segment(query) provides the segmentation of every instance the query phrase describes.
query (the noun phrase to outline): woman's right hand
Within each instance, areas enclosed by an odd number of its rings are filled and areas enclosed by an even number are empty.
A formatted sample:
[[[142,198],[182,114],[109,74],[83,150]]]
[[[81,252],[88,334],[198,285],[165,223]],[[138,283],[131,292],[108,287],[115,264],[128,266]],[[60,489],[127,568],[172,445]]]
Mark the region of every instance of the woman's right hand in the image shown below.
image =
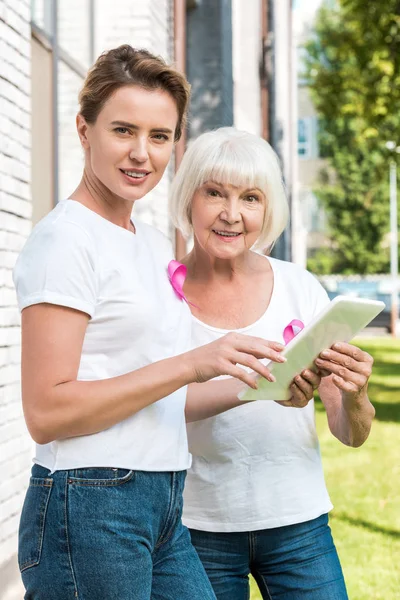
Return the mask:
[[[275,378],[270,371],[259,359],[266,359],[281,363],[287,360],[280,354],[285,346],[279,343],[266,340],[261,338],[230,332],[220,339],[190,351],[186,355],[193,374],[193,381],[201,383],[222,375],[230,376],[240,380],[254,389],[257,389],[257,382],[253,373],[246,372],[241,366],[249,368],[269,381],[274,382]]]

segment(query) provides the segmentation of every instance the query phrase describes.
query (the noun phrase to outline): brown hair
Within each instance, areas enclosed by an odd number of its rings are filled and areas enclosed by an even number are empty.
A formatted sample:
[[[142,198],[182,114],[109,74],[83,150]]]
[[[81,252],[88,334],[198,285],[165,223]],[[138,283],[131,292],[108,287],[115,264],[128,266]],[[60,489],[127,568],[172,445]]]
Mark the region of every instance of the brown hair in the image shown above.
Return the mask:
[[[98,58],[87,74],[83,87],[79,95],[80,113],[88,123],[93,124],[107,101],[116,90],[126,85],[137,85],[148,90],[162,90],[168,92],[176,103],[178,111],[178,121],[175,133],[175,141],[179,140],[186,122],[186,116],[190,95],[190,86],[185,77],[179,72],[166,64],[162,58],[154,55],[143,49],[135,49],[127,43],[116,48],[103,53]]]

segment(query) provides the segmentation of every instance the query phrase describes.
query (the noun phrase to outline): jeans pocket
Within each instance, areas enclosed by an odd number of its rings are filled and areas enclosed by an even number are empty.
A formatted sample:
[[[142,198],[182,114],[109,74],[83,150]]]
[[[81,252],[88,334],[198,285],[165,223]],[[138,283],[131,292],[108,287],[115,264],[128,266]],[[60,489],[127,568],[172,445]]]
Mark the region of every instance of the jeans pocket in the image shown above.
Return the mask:
[[[69,471],[68,478],[68,484],[77,486],[110,487],[118,486],[128,482],[133,478],[135,471],[133,470],[113,468],[94,467],[90,468],[76,469]]]
[[[37,478],[31,477],[29,486],[26,494],[21,516],[19,530],[18,559],[19,567],[21,572],[30,567],[38,565],[41,557],[47,508],[53,484],[53,479],[49,478]]]

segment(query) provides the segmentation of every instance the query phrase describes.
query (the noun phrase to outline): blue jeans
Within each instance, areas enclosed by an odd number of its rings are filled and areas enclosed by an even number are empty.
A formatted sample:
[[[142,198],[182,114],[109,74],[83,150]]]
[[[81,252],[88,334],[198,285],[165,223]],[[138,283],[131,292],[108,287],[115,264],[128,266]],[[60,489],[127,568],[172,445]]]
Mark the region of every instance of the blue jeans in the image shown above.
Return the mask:
[[[26,591],[25,600],[215,600],[215,596],[199,559],[190,541],[189,531],[181,524],[182,494],[186,472],[146,472],[107,468],[90,468],[56,472],[51,475],[47,469],[34,464],[21,518],[19,536],[19,564]]]
[[[341,568],[328,523],[328,515],[323,515],[316,519],[299,524],[251,532],[235,533],[215,533],[196,530],[190,530],[192,541],[202,561],[213,587],[218,600],[249,600],[249,573],[254,576],[264,600],[347,600],[348,598]]]

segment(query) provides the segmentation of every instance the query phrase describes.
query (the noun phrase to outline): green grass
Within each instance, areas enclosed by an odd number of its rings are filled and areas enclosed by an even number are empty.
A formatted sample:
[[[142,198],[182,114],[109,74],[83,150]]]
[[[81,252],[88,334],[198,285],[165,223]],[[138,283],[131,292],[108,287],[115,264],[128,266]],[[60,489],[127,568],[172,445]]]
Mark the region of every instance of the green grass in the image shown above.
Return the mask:
[[[320,402],[316,402],[316,416],[327,486],[335,508],[330,515],[330,523],[343,568],[350,600],[400,600],[400,341],[390,338],[358,339],[358,345],[371,354],[375,360],[369,388],[369,396],[376,409],[376,415],[370,436],[364,445],[358,449],[346,448],[329,433],[324,409]],[[262,599],[253,580],[251,586],[251,600]]]

